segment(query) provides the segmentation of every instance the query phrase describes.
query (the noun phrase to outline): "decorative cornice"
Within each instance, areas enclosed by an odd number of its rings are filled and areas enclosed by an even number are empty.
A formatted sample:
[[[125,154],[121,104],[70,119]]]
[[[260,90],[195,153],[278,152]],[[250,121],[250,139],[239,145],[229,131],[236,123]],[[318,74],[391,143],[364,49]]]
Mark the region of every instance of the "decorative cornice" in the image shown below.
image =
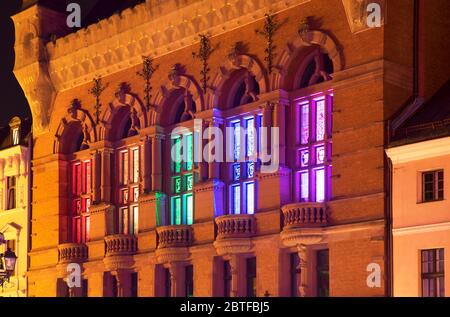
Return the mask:
[[[392,161],[394,165],[399,164],[442,156],[450,155],[450,137],[441,138],[427,141],[402,146],[390,148],[386,150],[386,154]]]
[[[141,64],[143,55],[151,55],[155,58],[194,44],[198,41],[198,33],[206,33],[215,36],[257,21],[263,19],[266,12],[276,13],[310,1],[311,0],[257,1],[244,0],[224,1],[216,0],[208,1],[204,0],[194,2],[165,14],[158,13],[160,7],[169,4],[154,4],[150,11],[146,4],[138,5],[97,23],[77,32],[47,44],[47,48],[50,59],[50,76],[55,86],[57,91],[63,91],[87,83],[95,76],[105,76]],[[195,17],[188,21],[187,16]]]

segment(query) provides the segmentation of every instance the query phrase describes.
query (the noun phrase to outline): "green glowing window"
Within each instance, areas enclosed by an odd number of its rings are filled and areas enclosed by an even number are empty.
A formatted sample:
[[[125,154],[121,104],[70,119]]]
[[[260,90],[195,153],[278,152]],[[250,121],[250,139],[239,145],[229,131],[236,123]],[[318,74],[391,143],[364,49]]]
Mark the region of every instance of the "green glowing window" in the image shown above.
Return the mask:
[[[192,225],[193,221],[193,195],[191,194],[185,194],[183,197],[183,208],[184,214],[186,218],[185,223],[188,225]]]
[[[184,135],[183,139],[184,143],[184,149],[182,149],[186,151],[186,156],[184,164],[184,169],[187,171],[189,171],[193,169],[193,135],[191,134],[186,134],[188,135]]]
[[[180,196],[174,196],[176,197],[172,197],[171,206],[172,210],[171,217],[171,225],[181,225],[181,200]]]
[[[184,190],[187,191],[192,191],[193,189],[193,175],[191,174],[186,174],[188,175],[184,175]]]
[[[174,152],[175,153],[171,153],[173,163],[172,165],[172,169],[174,173],[180,173],[181,171],[181,142],[180,138],[175,138],[177,139],[172,139],[172,148]]]
[[[178,194],[181,192],[181,177],[173,177],[172,180],[173,187],[172,189],[173,193]]]

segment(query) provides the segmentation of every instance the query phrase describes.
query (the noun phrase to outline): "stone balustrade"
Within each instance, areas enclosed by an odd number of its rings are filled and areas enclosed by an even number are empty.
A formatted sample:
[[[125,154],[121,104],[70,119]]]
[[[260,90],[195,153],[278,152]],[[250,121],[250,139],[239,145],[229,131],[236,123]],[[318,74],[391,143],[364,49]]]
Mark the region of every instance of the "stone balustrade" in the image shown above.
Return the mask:
[[[328,218],[326,205],[323,203],[316,203],[300,203],[287,205],[282,208],[284,219],[284,229],[299,228],[309,228],[322,227],[328,225]]]
[[[88,249],[86,245],[85,244],[69,243],[65,243],[67,244],[62,244],[58,246],[59,257],[58,259],[59,263],[80,263],[86,261],[88,257]]]
[[[137,252],[137,238],[133,235],[120,234],[105,236],[106,252],[105,257],[114,256],[121,256],[132,255]]]
[[[164,248],[181,247],[185,247],[191,245],[193,240],[192,227],[185,225],[176,225],[172,226],[165,226],[157,228],[158,240],[158,249]]]
[[[253,215],[241,214],[243,215],[229,215],[221,216],[216,218],[217,229],[217,240],[235,238],[246,238],[250,237],[256,233],[256,220]]]

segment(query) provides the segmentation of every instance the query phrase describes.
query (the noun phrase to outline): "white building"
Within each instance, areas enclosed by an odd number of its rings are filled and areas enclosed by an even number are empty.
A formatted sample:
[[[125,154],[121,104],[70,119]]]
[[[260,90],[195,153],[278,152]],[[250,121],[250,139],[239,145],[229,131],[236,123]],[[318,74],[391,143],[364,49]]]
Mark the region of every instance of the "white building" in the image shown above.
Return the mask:
[[[4,236],[6,244],[0,245],[0,253],[2,254],[9,248],[18,256],[15,271],[8,281],[6,281],[0,289],[0,297],[6,297],[27,296],[27,283],[26,274],[28,266],[28,259],[30,223],[30,175],[31,135],[30,131],[31,123],[29,120],[22,120],[15,116],[10,122],[8,127],[0,128],[0,231]]]

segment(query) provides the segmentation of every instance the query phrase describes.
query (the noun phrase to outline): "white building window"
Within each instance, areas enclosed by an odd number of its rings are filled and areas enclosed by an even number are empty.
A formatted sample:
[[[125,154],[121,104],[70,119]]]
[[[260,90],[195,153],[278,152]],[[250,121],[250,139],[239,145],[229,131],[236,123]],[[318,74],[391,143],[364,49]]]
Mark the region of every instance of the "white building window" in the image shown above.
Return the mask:
[[[19,132],[19,128],[17,127],[18,128],[13,128],[12,131],[13,145],[18,145],[20,141]]]

